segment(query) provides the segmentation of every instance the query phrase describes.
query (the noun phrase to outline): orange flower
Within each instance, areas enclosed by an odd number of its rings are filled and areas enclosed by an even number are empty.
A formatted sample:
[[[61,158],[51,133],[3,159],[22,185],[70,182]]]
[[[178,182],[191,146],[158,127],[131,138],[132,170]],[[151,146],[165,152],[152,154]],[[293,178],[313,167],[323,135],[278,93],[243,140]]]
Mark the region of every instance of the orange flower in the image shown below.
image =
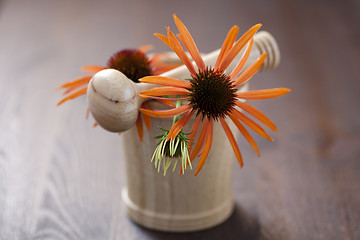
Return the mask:
[[[135,82],[138,82],[138,79],[145,76],[153,75],[157,75],[170,70],[180,65],[177,64],[167,64],[159,60],[165,54],[156,54],[149,60],[145,53],[151,49],[151,45],[145,45],[137,49],[127,49],[119,51],[110,58],[106,66],[84,66],[81,70],[92,73],[91,75],[87,75],[61,85],[58,89],[65,89],[64,93],[65,97],[57,104],[58,106],[67,101],[78,97],[82,95],[86,94],[88,84],[95,73],[105,69],[112,68],[120,71],[130,79]],[[139,113],[136,123],[138,134],[141,140],[143,136],[143,130],[142,117],[144,119],[147,129],[149,130],[151,121],[150,117],[145,115],[141,117],[142,114]],[[169,101],[161,101],[164,103],[174,107],[175,105]],[[142,108],[147,108],[147,104],[143,103]],[[93,126],[97,126],[96,122]],[[89,111],[87,113],[88,116]]]
[[[238,92],[238,86],[248,81],[261,67],[268,53],[262,54],[257,61],[241,74],[241,72],[249,56],[253,43],[253,37],[262,24],[258,24],[249,29],[240,39],[235,42],[239,27],[234,26],[229,32],[223,44],[214,67],[205,66],[204,62],[193,39],[185,26],[175,14],[174,19],[180,34],[176,35],[167,27],[167,37],[160,34],[154,34],[173,50],[190,71],[191,77],[190,82],[162,76],[149,76],[138,80],[142,82],[156,84],[165,86],[141,92],[140,96],[156,99],[162,99],[162,96],[175,96],[188,102],[184,105],[168,110],[159,110],[139,109],[143,114],[155,117],[171,117],[180,114],[184,114],[171,128],[167,139],[173,141],[177,135],[188,122],[194,114],[198,117],[192,128],[189,138],[191,142],[197,136],[197,130],[201,128],[198,140],[191,152],[190,158],[191,162],[200,154],[200,159],[195,174],[196,176],[203,166],[206,160],[212,145],[214,121],[220,121],[241,167],[243,163],[239,149],[234,137],[225,119],[229,117],[254,149],[259,154],[258,148],[255,142],[243,125],[244,124],[266,139],[272,140],[270,136],[254,121],[238,110],[240,108],[247,112],[271,129],[277,131],[276,127],[265,115],[255,108],[240,100],[258,100],[278,97],[288,93],[290,89],[280,88],[243,92]],[[242,59],[229,75],[223,74],[226,69],[247,43],[249,44]],[[181,46],[180,42],[184,45],[195,62],[198,69],[197,71]]]

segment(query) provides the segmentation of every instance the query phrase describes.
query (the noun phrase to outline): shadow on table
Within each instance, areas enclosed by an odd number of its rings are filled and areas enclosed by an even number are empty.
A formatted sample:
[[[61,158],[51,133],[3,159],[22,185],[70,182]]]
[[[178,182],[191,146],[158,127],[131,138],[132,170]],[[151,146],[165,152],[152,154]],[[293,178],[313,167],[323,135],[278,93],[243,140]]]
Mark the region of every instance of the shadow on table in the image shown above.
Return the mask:
[[[167,239],[175,240],[182,239],[192,239],[197,240],[204,239],[208,240],[217,239],[224,239],[228,240],[237,239],[256,240],[261,239],[260,228],[259,221],[256,216],[250,216],[239,206],[235,206],[235,209],[230,218],[223,223],[215,227],[206,230],[188,233],[169,233],[152,230],[143,227],[139,227],[139,230],[150,239],[160,239],[158,240]]]

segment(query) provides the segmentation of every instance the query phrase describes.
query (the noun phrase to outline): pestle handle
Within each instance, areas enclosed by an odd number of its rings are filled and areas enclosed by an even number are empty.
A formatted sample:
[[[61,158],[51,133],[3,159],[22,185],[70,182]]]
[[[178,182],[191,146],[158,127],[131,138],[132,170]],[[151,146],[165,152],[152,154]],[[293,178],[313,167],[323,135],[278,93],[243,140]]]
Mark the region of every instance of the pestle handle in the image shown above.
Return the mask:
[[[158,85],[143,83],[135,83],[129,79],[122,73],[114,69],[105,69],[95,74],[88,85],[87,97],[90,111],[100,126],[109,131],[114,132],[120,132],[128,130],[135,124],[141,104],[149,99],[138,97],[141,91],[150,89]],[[279,64],[280,58],[280,53],[276,42],[272,35],[264,31],[254,34],[254,44],[247,62],[244,69],[246,69],[260,57],[262,53],[267,52],[268,56],[260,70],[269,70],[274,68]],[[181,79],[186,79],[190,78],[190,74],[185,64],[160,75],[163,76]],[[208,54],[203,57],[206,66],[214,66],[220,51],[220,48]],[[244,48],[230,64],[226,70],[228,74],[234,69],[242,57],[245,50]],[[196,67],[195,63],[192,64]]]

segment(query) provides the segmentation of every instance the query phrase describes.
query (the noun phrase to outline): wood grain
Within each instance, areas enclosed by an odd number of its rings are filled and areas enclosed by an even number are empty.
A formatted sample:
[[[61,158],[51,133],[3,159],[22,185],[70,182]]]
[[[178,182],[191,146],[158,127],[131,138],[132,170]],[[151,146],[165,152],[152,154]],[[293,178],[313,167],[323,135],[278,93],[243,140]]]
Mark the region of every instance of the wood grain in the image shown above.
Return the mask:
[[[260,0],[243,2],[237,1],[131,1],[29,1],[0,1],[0,239],[245,239],[360,239],[360,126],[358,104],[360,100],[360,5],[356,0],[334,1],[312,1]],[[220,47],[231,25],[237,24],[242,32],[255,23],[262,22],[265,30],[271,32],[279,43],[282,59],[278,69],[259,74],[250,81],[250,89],[285,87],[293,89],[291,94],[281,99],[253,102],[280,127],[272,143],[256,137],[262,156],[258,159],[253,151],[244,140],[239,138],[239,144],[245,159],[245,167],[240,171],[234,156],[233,190],[236,208],[230,219],[223,224],[209,230],[191,233],[173,234],[154,231],[137,226],[127,218],[121,199],[121,188],[125,185],[122,146],[120,138],[99,128],[92,128],[93,120],[85,118],[86,106],[85,97],[55,108],[61,96],[52,90],[65,81],[81,76],[80,67],[87,64],[105,64],[109,56],[121,48],[134,48],[150,42],[158,52],[168,49],[151,34],[156,32],[165,33],[165,26],[176,27],[170,16],[175,12],[188,26],[203,53]]]

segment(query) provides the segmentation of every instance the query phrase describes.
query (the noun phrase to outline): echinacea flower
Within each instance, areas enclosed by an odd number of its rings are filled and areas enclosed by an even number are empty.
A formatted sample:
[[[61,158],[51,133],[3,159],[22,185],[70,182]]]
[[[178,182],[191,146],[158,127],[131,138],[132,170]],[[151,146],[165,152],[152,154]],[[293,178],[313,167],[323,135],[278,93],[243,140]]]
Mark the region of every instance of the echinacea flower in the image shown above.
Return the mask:
[[[162,53],[156,54],[150,59],[146,56],[146,52],[151,49],[151,45],[145,45],[137,49],[125,49],[117,52],[109,59],[106,66],[99,66],[95,65],[89,66],[84,66],[81,70],[92,73],[91,75],[87,75],[61,85],[58,89],[65,89],[64,93],[65,97],[57,104],[58,106],[67,101],[78,97],[87,93],[87,86],[94,74],[102,70],[110,68],[118,70],[121,72],[134,82],[138,82],[138,79],[145,76],[153,75],[157,75],[170,70],[180,65],[177,64],[170,64],[160,61],[160,57],[164,57]],[[143,128],[142,117],[147,128],[149,130],[151,121],[150,117],[145,115],[143,117],[139,114],[136,123],[138,134],[142,141],[143,135]],[[172,102],[159,100],[163,103],[171,106],[175,106]],[[148,106],[146,102],[142,106],[142,108],[147,108]],[[93,126],[97,126],[96,122]]]
[[[198,129],[201,129],[197,142],[191,150],[190,160],[192,161],[200,154],[199,162],[195,174],[196,176],[202,168],[207,158],[212,145],[214,121],[220,121],[240,165],[242,168],[243,164],[242,157],[235,139],[225,119],[230,118],[257,153],[260,154],[255,142],[243,125],[244,124],[266,139],[272,140],[260,125],[238,110],[243,109],[272,130],[277,131],[276,126],[260,111],[248,104],[242,100],[258,100],[278,97],[288,93],[290,89],[280,88],[242,92],[238,92],[238,87],[248,81],[261,67],[268,53],[262,54],[256,62],[243,72],[241,72],[249,56],[253,43],[253,37],[262,24],[258,24],[250,28],[240,39],[235,42],[239,28],[235,26],[231,28],[223,44],[214,67],[206,66],[190,33],[178,17],[173,15],[175,22],[180,33],[176,36],[167,27],[167,37],[160,34],[154,34],[173,50],[189,70],[191,77],[188,81],[160,76],[147,76],[138,81],[166,86],[140,92],[140,96],[155,99],[163,99],[163,96],[174,96],[178,99],[182,99],[186,104],[169,110],[159,110],[139,109],[143,114],[155,117],[170,117],[183,114],[181,118],[173,125],[168,134],[167,139],[173,141],[192,116],[196,115],[197,119],[193,125],[189,137],[191,143],[196,138]],[[247,43],[249,44],[241,60],[229,75],[224,73],[226,69]],[[184,45],[199,69],[196,70],[180,43]]]

